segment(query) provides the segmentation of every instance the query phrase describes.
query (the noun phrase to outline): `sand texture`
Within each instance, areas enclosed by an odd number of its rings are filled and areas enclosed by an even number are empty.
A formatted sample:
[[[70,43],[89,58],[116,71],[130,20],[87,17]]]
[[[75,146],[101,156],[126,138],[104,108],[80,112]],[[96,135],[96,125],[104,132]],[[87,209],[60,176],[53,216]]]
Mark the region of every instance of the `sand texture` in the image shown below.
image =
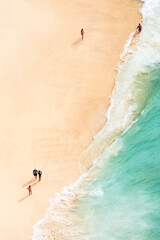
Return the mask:
[[[104,125],[106,120],[105,115],[109,102],[109,95],[113,89],[116,72],[116,67],[125,42],[136,26],[141,17],[138,11],[139,4],[133,0],[57,0],[1,0],[0,7],[0,127],[0,183],[1,187],[0,222],[0,240],[29,240],[33,232],[32,226],[43,217],[48,206],[48,198],[52,197],[64,187],[75,181],[79,176],[78,160],[83,151],[88,147],[94,136]],[[31,172],[35,167],[42,170],[42,182],[35,181]],[[27,189],[29,183],[32,187],[33,194],[29,197]],[[80,32],[81,28],[85,30],[84,39],[82,42]]]

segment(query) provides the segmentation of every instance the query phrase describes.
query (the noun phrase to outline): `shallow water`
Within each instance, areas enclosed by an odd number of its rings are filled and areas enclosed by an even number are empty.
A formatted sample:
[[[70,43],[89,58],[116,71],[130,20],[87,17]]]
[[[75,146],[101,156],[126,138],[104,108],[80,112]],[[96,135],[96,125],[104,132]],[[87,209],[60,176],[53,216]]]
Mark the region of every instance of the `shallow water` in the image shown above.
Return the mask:
[[[106,125],[95,138],[87,152],[85,161],[81,163],[85,165],[91,164],[90,159],[98,159],[90,171],[81,178],[78,183],[65,190],[54,200],[50,200],[50,207],[47,212],[45,218],[34,227],[34,233],[33,240],[63,239],[76,240],[154,240],[160,239],[160,231],[159,227],[160,223],[160,159],[160,113],[159,109],[160,103],[160,29],[158,24],[160,21],[160,2],[156,1],[146,0],[142,12],[144,20],[143,23],[143,30],[140,36],[139,42],[133,55],[123,67],[118,75],[115,89],[112,95],[110,108],[107,116],[108,120]]]
[[[131,128],[109,149],[104,154],[100,161],[94,167],[91,174],[92,178],[80,187],[79,191],[81,192],[79,199],[72,210],[75,218],[79,217],[83,221],[85,232],[90,238],[88,239],[123,239],[140,239],[160,239],[160,231],[159,227],[160,221],[160,204],[159,200],[160,196],[160,146],[160,113],[159,109],[160,103],[160,82],[158,81],[157,87],[147,106],[139,118],[137,122],[133,124]],[[157,80],[160,80],[160,68],[156,70]],[[77,231],[79,227],[74,227],[73,233]],[[85,239],[85,237],[80,237],[79,239]],[[108,161],[108,155],[110,155],[110,159]],[[116,153],[113,152],[116,148]]]

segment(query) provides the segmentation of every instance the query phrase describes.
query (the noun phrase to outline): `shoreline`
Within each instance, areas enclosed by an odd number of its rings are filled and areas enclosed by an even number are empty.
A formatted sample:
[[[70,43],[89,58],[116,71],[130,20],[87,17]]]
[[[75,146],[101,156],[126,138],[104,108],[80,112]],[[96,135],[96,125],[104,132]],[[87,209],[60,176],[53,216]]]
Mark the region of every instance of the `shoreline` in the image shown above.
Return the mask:
[[[5,52],[2,61],[9,67],[10,71],[1,70],[2,100],[0,107],[3,117],[1,123],[1,145],[3,149],[1,164],[1,175],[3,180],[2,201],[1,238],[7,240],[11,238],[28,240],[32,235],[32,226],[43,217],[48,207],[48,199],[52,197],[64,187],[76,181],[80,175],[78,167],[78,157],[91,142],[96,133],[103,127],[106,121],[105,114],[109,105],[108,97],[113,89],[117,63],[127,38],[134,29],[140,19],[138,11],[140,3],[130,1],[126,4],[131,9],[130,13],[124,8],[125,4],[119,1],[114,3],[96,2],[99,8],[97,13],[97,6],[92,6],[92,1],[89,0],[81,5],[76,5],[72,8],[73,1],[69,1],[70,5],[66,5],[62,2],[58,3],[53,1],[53,6],[44,3],[39,5],[26,3],[21,5],[20,9],[28,12],[34,24],[30,27],[30,18],[21,23],[16,22],[22,17],[20,13],[15,21],[14,26],[18,26],[19,32],[10,25],[13,30],[12,37],[15,41],[17,48],[11,45],[7,52]],[[33,195],[29,198],[26,188],[33,180],[32,171],[35,167],[42,170],[42,183],[33,182]],[[77,27],[79,30],[83,24],[86,31],[82,45]],[[13,86],[3,84],[3,80],[9,84],[11,78]],[[1,39],[3,48],[9,48]],[[12,63],[15,54],[17,56],[16,63]],[[47,18],[43,24],[43,18],[47,13]],[[5,35],[4,42],[11,36]],[[125,20],[132,15],[133,19]],[[42,13],[42,20],[38,14]],[[35,29],[36,33],[32,36]],[[34,8],[38,9],[36,13]],[[25,32],[23,29],[25,23]]]

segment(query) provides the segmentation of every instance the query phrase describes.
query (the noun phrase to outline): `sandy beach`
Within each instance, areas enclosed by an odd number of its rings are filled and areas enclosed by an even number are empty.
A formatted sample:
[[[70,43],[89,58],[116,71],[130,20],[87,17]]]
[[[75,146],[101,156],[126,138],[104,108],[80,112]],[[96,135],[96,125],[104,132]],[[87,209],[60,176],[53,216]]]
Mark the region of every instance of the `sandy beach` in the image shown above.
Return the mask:
[[[129,36],[135,29],[141,17],[138,11],[140,3],[133,0],[116,0],[112,1],[100,0],[85,0],[80,1],[70,0],[66,2],[62,0],[57,1],[53,0],[28,1],[18,0],[3,0],[0,4],[0,29],[1,33],[0,42],[0,158],[1,193],[0,218],[0,239],[7,240],[13,239],[18,240],[29,240],[33,232],[33,225],[44,216],[49,205],[48,198],[54,198],[56,192],[61,191],[63,187],[75,182],[80,176],[78,161],[79,157],[92,141],[93,138],[104,125],[106,120],[105,114],[109,105],[109,96],[114,86],[114,81],[116,74],[116,68],[125,43]],[[43,173],[41,183],[34,179],[32,173],[33,168],[41,169]],[[32,185],[32,195],[28,196],[27,186]],[[82,27],[85,32],[83,42],[80,33]]]

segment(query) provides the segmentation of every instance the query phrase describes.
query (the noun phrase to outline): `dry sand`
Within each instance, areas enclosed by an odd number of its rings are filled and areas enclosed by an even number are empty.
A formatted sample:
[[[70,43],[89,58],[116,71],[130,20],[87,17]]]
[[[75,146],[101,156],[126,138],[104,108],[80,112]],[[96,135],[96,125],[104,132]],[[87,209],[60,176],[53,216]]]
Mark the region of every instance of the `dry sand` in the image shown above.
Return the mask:
[[[122,53],[125,42],[140,19],[138,12],[138,3],[133,0],[57,0],[2,0],[0,4],[0,120],[0,173],[1,181],[0,228],[0,239],[7,240],[29,240],[33,231],[32,226],[43,217],[48,206],[48,198],[52,197],[65,186],[73,182],[79,177],[78,158],[83,151],[91,142],[94,136],[103,126],[106,120],[105,115],[109,102],[108,97],[114,85],[115,71],[119,58],[120,53]],[[34,181],[32,171],[35,167],[43,171],[42,182]],[[28,197],[27,187],[31,183],[33,195]],[[81,40],[80,31],[83,27],[85,31],[84,41]]]

